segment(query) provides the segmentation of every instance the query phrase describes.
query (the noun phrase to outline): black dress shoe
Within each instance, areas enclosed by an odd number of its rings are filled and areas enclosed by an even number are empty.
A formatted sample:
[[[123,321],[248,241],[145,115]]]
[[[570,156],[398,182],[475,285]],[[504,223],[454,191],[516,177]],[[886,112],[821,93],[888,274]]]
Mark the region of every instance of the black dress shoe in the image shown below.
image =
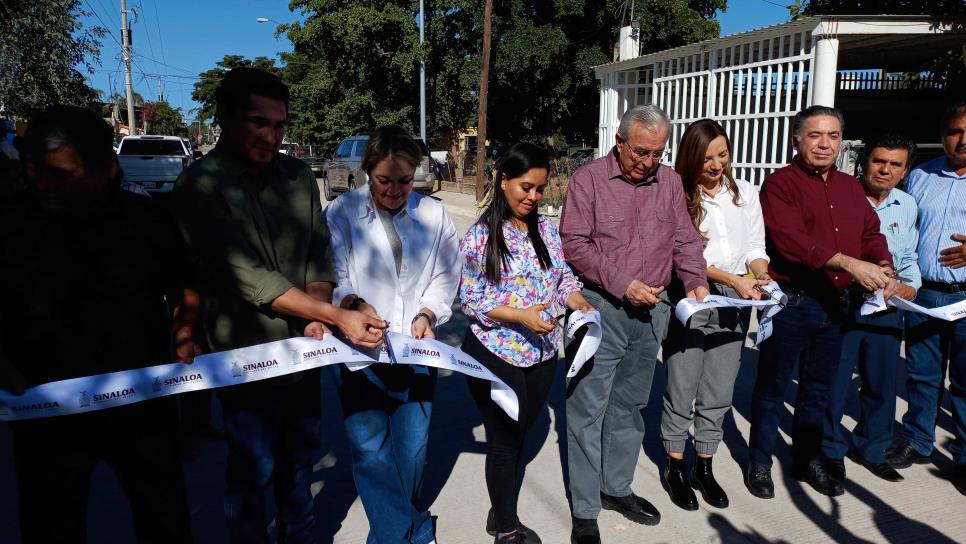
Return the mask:
[[[714,507],[719,508],[727,508],[729,505],[729,500],[725,492],[718,483],[713,475],[712,466],[712,457],[704,457],[698,456],[695,463],[691,476],[691,484],[696,490],[700,491],[705,502]]]
[[[898,482],[904,480],[903,476],[891,465],[888,462],[876,463],[871,462],[859,456],[856,452],[849,452],[849,458],[853,461],[863,466],[873,474],[878,477],[891,482]]]
[[[601,544],[600,535],[596,519],[585,519],[573,517],[572,522],[571,544]]]
[[[840,482],[844,482],[846,479],[846,467],[843,459],[837,459],[823,458],[822,463],[829,476]]]
[[[698,510],[698,503],[694,492],[686,475],[686,461],[683,459],[676,459],[668,456],[666,465],[661,478],[661,482],[673,503],[681,508],[690,511]]]
[[[517,519],[516,531],[525,539],[524,541],[528,544],[542,544],[542,542],[538,535],[531,529],[523,524]],[[486,524],[486,532],[492,536],[496,536],[497,532],[495,524],[495,517],[492,507],[488,513]]]
[[[966,495],[966,464],[957,464],[954,470],[951,480],[955,487],[961,494]]]
[[[794,476],[797,480],[802,481],[808,484],[819,493],[832,497],[839,496],[845,493],[841,484],[829,475],[820,462],[811,462],[804,466],[798,467],[794,472]]]
[[[623,497],[617,497],[601,493],[601,502],[602,508],[615,511],[621,514],[628,519],[637,523],[648,525],[656,525],[660,522],[661,516],[657,509],[650,503],[646,500],[633,494]]]
[[[894,468],[901,469],[910,467],[913,464],[927,464],[931,462],[931,457],[920,453],[916,450],[907,442],[888,448],[885,455],[886,462]]]
[[[766,499],[774,498],[774,484],[770,472],[770,468],[750,461],[745,474],[745,484],[751,494],[759,498]]]

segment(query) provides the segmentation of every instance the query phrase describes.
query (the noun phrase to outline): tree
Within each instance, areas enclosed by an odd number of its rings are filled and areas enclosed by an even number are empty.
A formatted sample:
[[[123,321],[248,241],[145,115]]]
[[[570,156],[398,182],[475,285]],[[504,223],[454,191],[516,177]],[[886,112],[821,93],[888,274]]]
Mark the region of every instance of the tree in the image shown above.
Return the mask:
[[[417,23],[418,0],[292,0],[289,8],[302,14],[304,20],[277,28],[293,42],[293,53],[282,54],[282,76],[291,85],[290,133],[294,139],[331,148],[347,135],[369,131],[381,124],[396,123],[413,130],[418,126],[418,66],[421,58],[427,63],[428,143],[434,147],[454,141],[460,130],[477,123],[483,32],[483,3],[478,0],[425,0],[426,44],[419,46]],[[488,123],[490,139],[498,142],[531,141],[595,141],[599,95],[592,67],[609,62],[621,21],[614,17],[625,4],[622,0],[494,0]],[[713,14],[727,5],[725,0],[637,0],[635,17],[641,24],[642,52],[655,51],[717,36],[720,30]]]
[[[99,62],[100,40],[106,31],[99,27],[85,28],[77,19],[87,13],[81,8],[81,0],[13,0],[0,9],[0,19],[3,29],[0,41],[0,105],[13,114],[25,117],[54,104],[71,104],[90,107],[96,99],[95,93],[86,83],[79,67],[91,73]]]
[[[154,134],[165,135],[188,136],[188,128],[185,123],[182,115],[181,108],[174,108],[166,101],[159,101],[145,103],[145,115],[149,124],[150,132]]]
[[[378,125],[399,124],[413,130],[418,114],[418,90],[417,67],[422,52],[419,42],[413,1],[376,0],[368,2],[337,0],[295,0],[289,5],[293,10],[301,8],[308,16],[304,22],[279,27],[293,43],[293,53],[281,55],[285,65],[284,76],[292,88],[291,131],[294,139],[330,147],[346,136],[358,132],[369,132]]]
[[[251,59],[238,55],[225,55],[222,60],[217,62],[215,68],[202,72],[199,76],[199,81],[195,83],[191,96],[194,101],[203,105],[197,116],[203,120],[214,119],[216,91],[221,81],[230,70],[239,67],[254,67],[278,74],[279,70],[274,60],[267,57],[261,56]]]

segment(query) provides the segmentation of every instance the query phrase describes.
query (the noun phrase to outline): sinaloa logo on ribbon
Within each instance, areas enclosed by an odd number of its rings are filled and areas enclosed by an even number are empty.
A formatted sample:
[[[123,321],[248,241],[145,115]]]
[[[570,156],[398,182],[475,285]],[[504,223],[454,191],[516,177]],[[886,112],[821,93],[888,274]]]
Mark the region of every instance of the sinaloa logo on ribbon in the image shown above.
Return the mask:
[[[40,402],[24,404],[19,404],[8,406],[1,406],[7,410],[6,414],[10,414],[11,411],[17,413],[26,413],[56,409],[60,409],[60,404],[56,401],[47,401],[43,402]],[[0,415],[4,415],[4,412],[0,410]]]
[[[121,400],[127,400],[136,396],[136,391],[132,386],[103,393],[97,393],[92,396],[88,396],[86,392],[82,391],[79,400],[80,407],[87,407],[92,404],[105,403]]]
[[[267,370],[273,369],[279,366],[277,359],[271,359],[267,360],[247,363],[240,363],[236,361],[232,361],[232,377],[240,377],[244,375],[255,374],[263,372]]]
[[[183,374],[171,377],[163,380],[159,377],[156,377],[153,383],[152,388],[154,392],[159,392],[165,389],[182,387],[191,384],[204,383],[204,376],[199,372],[190,372],[192,373]]]
[[[410,347],[408,343],[405,349],[404,356],[415,357],[429,357],[437,359],[441,359],[440,352],[434,349],[423,348],[419,347]]]
[[[476,372],[479,373],[483,372],[483,368],[478,364],[463,360],[456,356],[456,354],[451,354],[450,363],[455,367],[460,368],[471,369]]]
[[[337,348],[330,346],[306,351],[296,350],[295,365],[299,365],[311,361],[328,358],[339,354]]]

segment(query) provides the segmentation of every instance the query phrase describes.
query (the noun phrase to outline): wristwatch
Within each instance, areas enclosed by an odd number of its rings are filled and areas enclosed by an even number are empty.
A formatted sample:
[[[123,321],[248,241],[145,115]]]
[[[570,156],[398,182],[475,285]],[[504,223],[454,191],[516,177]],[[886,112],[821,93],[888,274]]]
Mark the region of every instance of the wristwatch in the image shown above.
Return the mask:
[[[421,317],[425,317],[429,324],[430,324],[430,328],[435,328],[436,322],[430,315],[424,312],[418,312],[414,317],[410,325],[416,324],[414,323]]]

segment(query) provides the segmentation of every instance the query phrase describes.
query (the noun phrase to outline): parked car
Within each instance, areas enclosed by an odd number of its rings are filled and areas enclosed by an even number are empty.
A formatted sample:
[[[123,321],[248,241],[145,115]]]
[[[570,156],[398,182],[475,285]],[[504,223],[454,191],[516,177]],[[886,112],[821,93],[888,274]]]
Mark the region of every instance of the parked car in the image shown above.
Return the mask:
[[[361,169],[362,158],[369,139],[368,135],[357,135],[344,139],[336,149],[332,156],[322,167],[323,193],[326,199],[330,201],[335,199],[338,193],[347,192],[368,182],[368,175]],[[423,157],[415,172],[413,185],[414,189],[428,194],[436,190],[439,178],[438,168],[434,161],[430,158],[428,149],[422,140],[417,139],[423,153]]]
[[[122,139],[118,149],[118,159],[126,181],[137,184],[147,191],[164,193],[172,191],[177,178],[193,159],[193,154],[182,139],[176,136],[140,135],[138,136],[127,136]]]

